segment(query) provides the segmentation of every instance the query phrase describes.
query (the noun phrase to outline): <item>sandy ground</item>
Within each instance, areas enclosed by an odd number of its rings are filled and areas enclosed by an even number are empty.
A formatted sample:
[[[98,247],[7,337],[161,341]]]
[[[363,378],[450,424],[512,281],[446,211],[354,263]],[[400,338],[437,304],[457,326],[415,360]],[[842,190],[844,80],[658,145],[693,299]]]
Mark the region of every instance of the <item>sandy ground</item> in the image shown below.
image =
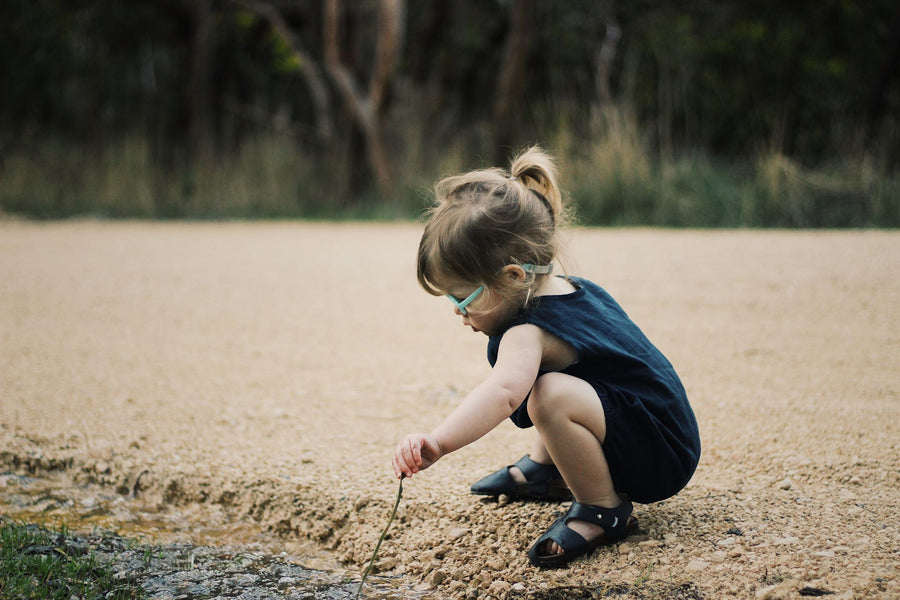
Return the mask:
[[[388,461],[401,434],[432,428],[488,371],[485,338],[464,328],[445,301],[418,290],[413,269],[419,225],[254,224],[30,223],[0,220],[0,468],[16,472],[62,470],[82,483],[96,483],[167,506],[224,511],[237,521],[258,523],[288,539],[314,539],[353,569],[365,565],[386,519],[397,489]],[[576,562],[567,570],[543,572],[529,566],[524,552],[565,505],[484,501],[467,493],[472,481],[520,457],[530,436],[507,424],[406,483],[400,513],[380,554],[378,569],[433,597],[538,597],[603,589],[624,598],[795,598],[825,589],[834,598],[900,598],[900,435],[900,232],[659,231],[639,230],[576,230],[567,237],[568,270],[604,284],[671,360],[684,380],[700,423],[705,452],[692,483],[674,499],[636,507],[642,534]]]

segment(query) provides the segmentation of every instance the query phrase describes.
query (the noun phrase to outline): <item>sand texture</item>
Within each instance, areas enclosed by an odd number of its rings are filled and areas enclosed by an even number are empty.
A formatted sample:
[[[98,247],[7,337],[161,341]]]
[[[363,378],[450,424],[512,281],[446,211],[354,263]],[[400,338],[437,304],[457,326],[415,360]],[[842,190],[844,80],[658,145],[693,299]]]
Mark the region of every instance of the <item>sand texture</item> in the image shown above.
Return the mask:
[[[394,444],[405,432],[430,430],[488,373],[486,338],[463,327],[448,303],[417,288],[414,259],[421,227],[413,224],[18,222],[0,220],[0,471],[28,473],[64,472],[79,484],[92,483],[160,505],[223,512],[232,520],[260,525],[287,539],[313,540],[354,571],[365,566],[393,503],[397,487],[389,463]],[[567,270],[603,284],[670,359],[685,383],[699,421],[705,451],[690,486],[672,500],[636,507],[642,533],[555,572],[530,567],[524,552],[566,505],[487,501],[468,494],[470,483],[525,454],[531,436],[508,423],[407,482],[393,531],[381,550],[377,568],[433,598],[588,597],[602,589],[620,598],[795,598],[824,589],[832,599],[900,597],[900,396],[900,232],[842,232],[610,230],[575,230],[566,236]]]

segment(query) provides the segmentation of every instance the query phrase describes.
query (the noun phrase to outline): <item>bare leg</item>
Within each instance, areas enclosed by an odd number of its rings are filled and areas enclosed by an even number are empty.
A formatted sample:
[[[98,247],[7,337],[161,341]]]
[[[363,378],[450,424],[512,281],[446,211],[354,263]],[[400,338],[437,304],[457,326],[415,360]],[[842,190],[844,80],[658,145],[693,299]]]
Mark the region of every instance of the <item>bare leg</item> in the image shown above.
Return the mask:
[[[530,454],[530,458],[534,461],[543,464],[553,464],[553,460],[547,450],[539,433],[534,436]]]
[[[548,373],[541,377],[536,384],[528,403],[528,412],[540,435],[547,453],[555,464],[578,502],[611,508],[619,506],[623,500],[615,491],[605,456],[601,446],[606,434],[606,422],[602,405],[593,388],[583,380],[560,373]],[[570,528],[589,540],[603,533],[602,527],[584,521],[574,520],[569,523]],[[559,553],[563,550],[551,541],[545,551]]]
[[[554,464],[552,459],[544,446],[541,436],[538,433],[534,438],[529,456],[534,461],[541,464]],[[525,483],[526,479],[519,468],[513,465],[509,469],[510,474],[516,483]]]

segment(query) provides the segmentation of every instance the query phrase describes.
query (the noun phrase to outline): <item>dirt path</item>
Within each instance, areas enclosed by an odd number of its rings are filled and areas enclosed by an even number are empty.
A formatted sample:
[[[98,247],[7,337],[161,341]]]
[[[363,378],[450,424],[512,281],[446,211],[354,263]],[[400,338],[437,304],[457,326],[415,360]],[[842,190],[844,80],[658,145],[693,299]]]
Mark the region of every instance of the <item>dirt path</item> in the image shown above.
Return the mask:
[[[212,507],[287,536],[317,540],[347,564],[365,564],[397,490],[389,468],[390,451],[401,433],[431,428],[488,371],[484,338],[463,328],[444,302],[417,289],[413,261],[420,230],[417,225],[56,223],[34,224],[6,221],[0,229],[0,466],[9,471],[64,469],[81,481],[100,483],[163,505]],[[639,230],[588,230],[571,233],[569,270],[604,284],[672,361],[683,377],[700,422],[705,452],[694,480],[677,498],[637,509],[644,533],[559,572],[539,572],[523,555],[561,506],[487,503],[467,494],[471,481],[523,455],[529,438],[507,424],[408,483],[394,532],[382,548],[381,573],[397,574],[437,597],[535,596],[558,588],[607,586],[621,597],[794,598],[805,588],[835,592],[828,598],[898,598],[900,453],[900,232],[707,232]]]

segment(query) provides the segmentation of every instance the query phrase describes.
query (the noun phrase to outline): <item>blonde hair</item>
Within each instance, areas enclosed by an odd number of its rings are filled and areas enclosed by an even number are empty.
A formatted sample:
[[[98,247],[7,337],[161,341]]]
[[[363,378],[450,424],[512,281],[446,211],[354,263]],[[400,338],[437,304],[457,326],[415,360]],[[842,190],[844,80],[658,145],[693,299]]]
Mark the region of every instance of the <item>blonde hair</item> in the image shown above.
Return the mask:
[[[431,295],[443,295],[452,280],[487,285],[488,290],[525,305],[531,300],[538,284],[546,275],[527,272],[524,281],[497,276],[504,266],[514,264],[550,265],[558,253],[557,230],[569,219],[557,178],[556,167],[552,157],[535,145],[513,158],[509,172],[496,168],[475,171],[442,179],[435,184],[435,203],[426,215],[428,219],[418,250],[417,275],[420,285]]]

